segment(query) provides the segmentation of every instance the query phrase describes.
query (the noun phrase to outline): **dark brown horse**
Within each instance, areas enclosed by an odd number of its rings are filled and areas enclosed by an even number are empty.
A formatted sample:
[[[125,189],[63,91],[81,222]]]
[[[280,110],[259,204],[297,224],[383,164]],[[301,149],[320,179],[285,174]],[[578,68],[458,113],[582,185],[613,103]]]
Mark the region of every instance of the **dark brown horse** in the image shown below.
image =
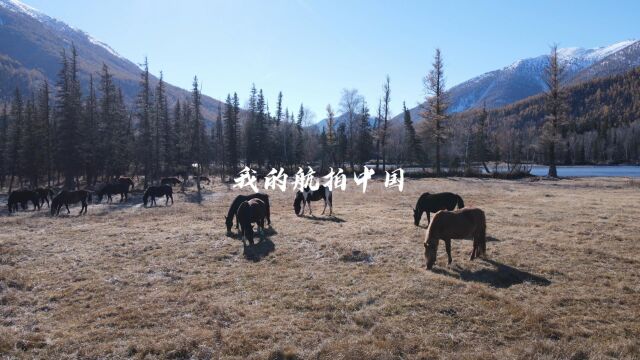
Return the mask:
[[[34,191],[38,194],[40,207],[41,205],[42,207],[46,201],[46,203],[48,208],[50,207],[50,203],[49,198],[53,198],[55,194],[54,193],[52,189],[48,188],[38,188]]]
[[[107,203],[112,203],[112,195],[120,194],[120,202],[124,202],[124,201],[128,200],[129,184],[123,183],[110,183],[105,185],[99,190],[97,191],[98,201],[99,204],[102,200],[103,196],[106,195],[107,197]]]
[[[183,182],[176,177],[169,177],[167,178],[163,178],[161,181],[161,185],[167,185],[174,186],[182,183]]]
[[[174,201],[172,195],[173,191],[171,186],[167,185],[162,185],[158,186],[151,186],[147,188],[143,196],[143,201],[145,208],[150,198],[150,206],[156,205],[156,197],[165,196],[166,200],[165,205],[166,207],[170,198],[173,206]]]
[[[129,177],[120,177],[117,179],[117,183],[126,185],[130,187],[128,190],[133,190],[135,185],[134,184],[133,180]]]
[[[264,233],[264,226],[267,210],[266,204],[260,199],[255,198],[242,202],[238,208],[237,213],[237,218],[240,225],[243,243],[243,245],[245,237],[252,246],[254,244],[253,237],[254,237],[252,223],[256,223],[262,240]]]
[[[200,182],[206,182],[208,184],[212,183],[211,182],[210,178],[205,176],[200,176],[199,179]]]
[[[87,190],[70,191],[64,190],[57,195],[52,199],[50,211],[52,216],[59,215],[60,209],[65,205],[68,215],[70,212],[68,205],[73,204],[80,202],[82,205],[79,215],[86,214],[87,212],[88,205],[92,200],[92,192]]]
[[[40,199],[38,194],[36,191],[26,190],[15,190],[9,195],[7,204],[9,212],[18,211],[18,204],[20,204],[23,209],[26,210],[28,201],[31,201],[34,206],[34,210],[40,209]]]
[[[486,254],[486,221],[484,212],[480,209],[476,208],[466,208],[453,211],[438,211],[435,215],[426,232],[426,238],[424,242],[425,252],[425,256],[427,263],[427,268],[431,269],[436,260],[437,251],[440,238],[445,242],[448,259],[448,264],[452,263],[451,250],[451,239],[461,239],[469,237],[473,237],[473,249],[471,255],[471,261],[475,258]]]
[[[330,213],[330,217],[332,214],[332,194],[331,190],[323,185],[320,185],[318,189],[313,191],[308,187],[303,190],[305,191],[299,191],[296,193],[296,197],[294,201],[294,210],[296,215],[300,216],[304,214],[305,206],[307,204],[309,208],[309,212],[312,216],[311,202],[314,201],[324,200],[325,205],[322,214],[324,214],[326,209],[327,205],[329,205]]]
[[[233,220],[235,216],[236,218],[236,229],[238,229],[239,225],[237,217],[236,217],[238,208],[242,202],[256,198],[261,200],[265,203],[266,207],[266,218],[269,226],[271,225],[270,216],[270,207],[269,198],[268,194],[258,193],[247,195],[238,195],[231,204],[229,208],[227,216],[225,216],[225,225],[229,234],[233,225]]]
[[[426,192],[421,195],[416,204],[416,206],[413,210],[414,216],[414,222],[415,226],[418,226],[423,213],[426,212],[428,221],[427,226],[430,222],[430,213],[434,213],[441,210],[454,210],[457,204],[459,210],[460,209],[464,208],[464,203],[462,199],[459,195],[453,193],[447,192],[432,194]]]

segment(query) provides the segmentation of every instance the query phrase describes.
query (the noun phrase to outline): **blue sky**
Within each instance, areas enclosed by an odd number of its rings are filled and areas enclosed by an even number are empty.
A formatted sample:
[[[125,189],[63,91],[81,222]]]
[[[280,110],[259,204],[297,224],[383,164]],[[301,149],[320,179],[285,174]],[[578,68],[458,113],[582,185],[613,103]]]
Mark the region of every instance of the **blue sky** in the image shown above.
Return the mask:
[[[323,119],[328,102],[336,109],[342,88],[357,88],[373,108],[377,105],[384,79],[387,73],[391,79],[393,114],[399,113],[404,100],[410,108],[424,97],[422,79],[429,69],[435,47],[440,47],[444,57],[447,82],[449,87],[485,72],[506,66],[518,59],[546,53],[550,44],[557,43],[561,46],[597,47],[628,39],[640,38],[638,20],[640,1],[459,1],[269,0],[230,0],[226,1],[196,0],[171,1],[167,0],[23,0],[28,4],[81,30],[110,45],[123,56],[139,64],[148,55],[151,69],[156,75],[161,69],[169,82],[188,89],[195,74],[202,80],[204,94],[223,100],[228,92],[237,91],[242,99],[246,98],[252,83],[264,90],[273,108],[278,91],[283,91],[285,104],[294,109],[302,102],[316,114],[316,120]]]

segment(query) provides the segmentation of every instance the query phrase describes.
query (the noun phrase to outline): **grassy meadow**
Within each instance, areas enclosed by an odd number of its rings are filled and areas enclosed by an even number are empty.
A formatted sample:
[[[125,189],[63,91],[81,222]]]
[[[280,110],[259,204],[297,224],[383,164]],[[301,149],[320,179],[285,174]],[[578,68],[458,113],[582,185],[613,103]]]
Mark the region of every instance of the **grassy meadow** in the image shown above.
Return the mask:
[[[366,195],[350,179],[347,192],[334,191],[334,217],[321,216],[322,202],[313,204],[314,216],[297,217],[293,210],[293,191],[270,191],[272,226],[263,242],[248,250],[236,236],[227,236],[223,218],[232,199],[241,192],[216,183],[206,187],[203,201],[198,203],[192,189],[174,195],[175,205],[143,208],[139,192],[125,204],[89,205],[88,215],[78,217],[79,206],[71,208],[71,216],[49,217],[47,209],[7,215],[4,196],[0,213],[0,358],[59,358],[286,359],[639,359],[640,351],[640,187],[627,179],[613,178],[508,181],[484,179],[450,178],[406,180],[404,192],[384,188],[381,181],[369,183]],[[479,207],[486,211],[488,230],[487,258],[470,262],[471,240],[453,240],[453,265],[447,266],[443,244],[433,271],[426,271],[423,244],[426,227],[414,227],[411,209],[421,192],[450,191],[462,195],[467,206]]]

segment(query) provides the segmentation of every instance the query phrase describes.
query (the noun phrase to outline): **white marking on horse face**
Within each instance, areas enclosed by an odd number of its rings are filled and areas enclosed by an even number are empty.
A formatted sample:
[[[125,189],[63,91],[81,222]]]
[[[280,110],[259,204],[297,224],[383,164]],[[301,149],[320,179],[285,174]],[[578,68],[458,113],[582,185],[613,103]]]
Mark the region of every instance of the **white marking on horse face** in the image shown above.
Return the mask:
[[[305,191],[303,191],[303,198],[306,203],[308,201],[308,197],[310,193],[310,190],[309,192]]]

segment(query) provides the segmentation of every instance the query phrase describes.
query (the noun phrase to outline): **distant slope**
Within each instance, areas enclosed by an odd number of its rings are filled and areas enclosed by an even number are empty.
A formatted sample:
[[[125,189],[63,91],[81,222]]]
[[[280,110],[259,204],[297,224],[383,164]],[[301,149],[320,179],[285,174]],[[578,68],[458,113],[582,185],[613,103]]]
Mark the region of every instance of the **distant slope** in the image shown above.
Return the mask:
[[[584,82],[569,86],[565,90],[566,101],[568,106],[568,121],[578,134],[590,131],[603,131],[640,120],[640,67],[620,75],[594,79]],[[543,123],[546,114],[543,95],[537,95],[501,108],[489,110],[490,123],[495,124],[505,122],[517,128],[538,127]],[[454,114],[452,121],[468,118],[474,118],[478,116],[478,109],[473,109],[465,112]]]
[[[544,83],[544,70],[547,63],[547,55],[542,55],[537,57],[519,60],[504,68],[486,73],[455,86],[448,91],[449,111],[455,113],[482,107],[485,102],[488,108],[497,108],[508,105],[545,91],[546,87]],[[571,85],[597,78],[620,74],[627,72],[640,64],[640,41],[628,40],[604,47],[592,49],[572,48],[559,49],[559,55],[566,69],[563,81],[565,85]],[[414,121],[419,119],[419,106],[410,110]],[[402,117],[401,113],[393,121],[400,121]]]
[[[122,87],[127,103],[132,104],[138,91],[138,84],[141,70],[136,64],[124,58],[107,45],[93,38],[88,34],[42,13],[16,0],[0,0],[0,101],[6,101],[12,94],[16,86],[26,92],[32,90],[45,79],[54,84],[60,67],[60,54],[63,49],[69,50],[72,44],[76,46],[79,59],[79,74],[82,85],[86,90],[90,74],[96,75],[101,69],[103,63],[108,65],[118,85]],[[203,114],[207,120],[215,119],[220,101],[203,95]],[[173,104],[177,99],[185,99],[189,97],[188,91],[169,84],[167,88],[168,101]],[[153,77],[151,82],[155,85],[158,79]]]

